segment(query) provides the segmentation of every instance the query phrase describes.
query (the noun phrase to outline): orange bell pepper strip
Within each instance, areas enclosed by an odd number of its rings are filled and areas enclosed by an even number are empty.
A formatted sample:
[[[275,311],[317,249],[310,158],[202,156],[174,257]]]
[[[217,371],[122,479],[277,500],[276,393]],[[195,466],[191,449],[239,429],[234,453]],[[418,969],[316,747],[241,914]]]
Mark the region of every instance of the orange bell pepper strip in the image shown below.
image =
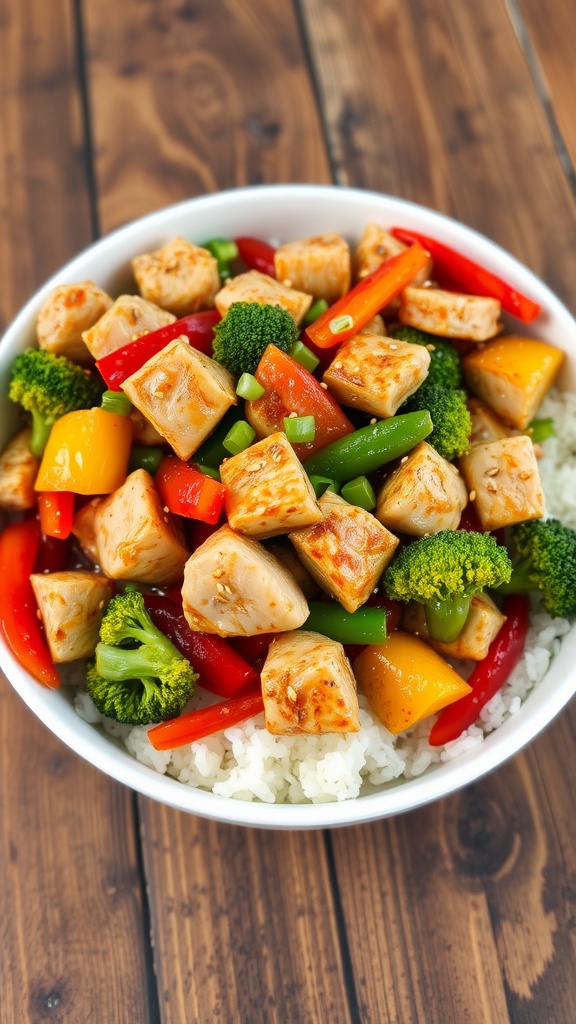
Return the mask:
[[[167,750],[193,742],[234,725],[263,711],[264,703],[260,692],[236,697],[213,706],[197,710],[153,727],[148,732],[148,737],[155,750]]]
[[[51,430],[34,488],[39,491],[70,491],[78,494],[93,495],[108,494],[119,488],[126,478],[132,438],[132,426],[130,418],[99,408],[70,412],[56,420]]]
[[[320,348],[327,348],[345,341],[359,330],[406,287],[426,264],[428,260],[428,255],[419,243],[415,243],[402,252],[386,260],[375,270],[364,278],[346,294],[329,308],[312,324],[307,328],[306,333],[311,342]]]
[[[315,422],[314,442],[293,444],[294,449],[299,458],[307,458],[328,444],[354,431],[354,427],[335,400],[309,371],[271,343],[264,352],[254,375],[265,391],[261,398],[246,403],[246,410],[249,421],[251,410],[254,415],[254,421],[265,425],[268,433],[284,430],[283,419],[293,413],[298,416],[313,415]]]
[[[46,537],[57,538],[64,540],[70,536],[72,529],[74,515],[75,497],[73,493],[68,491],[47,491],[39,493],[38,504],[41,528],[42,532]]]
[[[60,680],[43,637],[37,614],[37,606],[29,576],[33,572],[40,539],[40,526],[37,520],[28,520],[8,525],[0,535],[0,576],[2,583],[0,590],[0,627],[8,645],[21,665],[43,684],[52,689],[60,687]]]

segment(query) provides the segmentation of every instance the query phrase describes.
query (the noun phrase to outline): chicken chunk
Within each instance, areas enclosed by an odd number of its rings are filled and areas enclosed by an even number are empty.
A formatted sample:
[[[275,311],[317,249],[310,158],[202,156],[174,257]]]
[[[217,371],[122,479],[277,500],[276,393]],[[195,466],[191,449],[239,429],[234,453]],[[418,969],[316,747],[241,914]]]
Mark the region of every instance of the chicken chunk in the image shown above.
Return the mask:
[[[468,398],[467,405],[472,419],[472,431],[469,437],[469,445],[497,440],[511,435],[511,431],[486,403],[477,398]]]
[[[267,275],[256,271],[250,271],[234,278],[230,278],[215,297],[215,305],[223,318],[231,304],[238,302],[250,302],[280,306],[288,311],[298,325],[312,304],[313,296],[286,286]]]
[[[547,343],[535,339],[516,336],[507,336],[492,341],[481,349],[470,352],[463,360],[463,370],[469,388],[488,404],[490,408],[510,426],[524,430],[535,416],[544,396],[554,381],[564,359],[564,353],[559,349]]]
[[[98,542],[96,520],[96,512],[103,499],[99,497],[96,497],[86,503],[76,512],[73,522],[72,533],[77,539],[83,551],[94,563],[98,563]]]
[[[277,280],[286,286],[325,300],[331,304],[350,290],[350,252],[347,242],[339,234],[331,233],[283,244],[276,252],[274,259]]]
[[[77,571],[63,571],[47,574],[33,574],[30,578],[44,627],[46,638],[53,661],[58,664],[92,656],[99,638],[99,631],[103,613],[114,592],[114,584],[103,576],[93,572]]]
[[[160,434],[149,420],[141,413],[139,409],[134,408],[130,414],[130,419],[132,423],[133,433],[133,440],[135,444],[154,447],[159,447],[165,445],[165,438]]]
[[[506,619],[488,595],[481,592],[472,598],[467,619],[462,631],[455,641],[447,643],[431,639],[427,628],[424,605],[411,601],[405,609],[402,619],[402,628],[422,638],[439,652],[447,656],[459,659],[481,661],[487,656],[489,647],[499,632]]]
[[[159,585],[173,583],[180,579],[189,554],[176,518],[164,510],[151,476],[142,468],[130,474],[123,485],[99,504],[94,517],[98,562],[106,575],[112,578]]]
[[[37,503],[37,496],[34,489],[34,484],[37,476],[40,463],[38,459],[31,453],[29,448],[32,432],[31,428],[24,428],[11,438],[0,455],[0,508],[15,511],[22,511],[35,508]]]
[[[386,336],[387,332],[386,326],[383,318],[381,314],[375,314],[364,327],[360,329],[354,337],[358,335],[373,335]]]
[[[227,524],[214,533],[191,555],[186,564],[182,591],[184,615],[191,629],[222,636],[248,636],[296,629],[304,623],[309,614],[307,602],[291,574],[259,542],[235,532]]]
[[[133,404],[168,442],[181,460],[187,460],[197,450],[231,406],[238,403],[233,375],[214,360],[195,349],[185,340],[179,338],[172,341],[123,382],[122,388]]]
[[[359,332],[341,345],[333,361],[323,375],[323,382],[327,384],[330,392],[341,403],[382,418],[393,416],[404,401],[414,393],[427,376],[430,359],[430,354],[426,347],[378,335],[370,335]]]
[[[141,336],[152,332],[175,321],[176,317],[171,313],[162,309],[139,296],[121,295],[93,326],[82,333],[82,337],[91,354],[95,359],[99,359],[136,339]]]
[[[290,546],[285,546],[280,543],[267,545],[267,550],[289,571],[305,596],[309,601],[317,595],[319,590],[318,586],[300,560],[294,549]]]
[[[353,612],[366,601],[374,589],[382,573],[392,558],[399,541],[367,511],[351,504],[332,492],[326,491],[319,502],[323,517],[321,523],[292,532],[289,536],[301,560],[319,586],[338,600],[348,612]]]
[[[442,457],[434,448],[424,441],[405,456],[384,484],[377,497],[376,517],[387,528],[419,537],[458,527],[462,512],[469,501],[465,484],[456,467]]]
[[[154,252],[140,255],[132,260],[134,275],[142,296],[149,301],[179,317],[214,306],[214,298],[220,287],[220,280],[217,261],[207,249],[192,244],[179,236]]]
[[[354,277],[358,281],[376,269],[386,260],[404,251],[408,247],[383,228],[373,223],[368,223],[354,253],[352,262]],[[416,286],[422,284],[429,278],[432,271],[432,263],[430,259],[414,278],[412,284]]]
[[[221,463],[220,471],[222,483],[227,487],[226,511],[230,527],[245,534],[262,539],[284,533],[296,528],[319,522],[323,518],[311,485],[299,459],[283,433],[277,432]]]
[[[300,630],[284,634],[273,641],[263,668],[261,678],[267,730],[276,735],[316,734],[358,732],[360,727],[356,683],[342,645],[315,632]]]
[[[529,437],[521,435],[474,446],[460,459],[460,468],[470,492],[470,498],[474,503],[483,530],[490,531],[524,521],[541,518],[545,513],[545,499],[540,480],[533,444]]]
[[[83,339],[83,333],[89,330],[107,311],[113,305],[113,299],[93,282],[88,280],[73,284],[59,286],[52,291],[41,307],[37,320],[37,335],[40,348],[58,355],[62,355],[77,363],[84,365],[92,363],[92,356]]]
[[[400,322],[439,336],[482,342],[496,335],[500,329],[501,304],[497,299],[449,292],[440,289],[426,288],[415,288],[410,286],[403,290],[398,315]]]

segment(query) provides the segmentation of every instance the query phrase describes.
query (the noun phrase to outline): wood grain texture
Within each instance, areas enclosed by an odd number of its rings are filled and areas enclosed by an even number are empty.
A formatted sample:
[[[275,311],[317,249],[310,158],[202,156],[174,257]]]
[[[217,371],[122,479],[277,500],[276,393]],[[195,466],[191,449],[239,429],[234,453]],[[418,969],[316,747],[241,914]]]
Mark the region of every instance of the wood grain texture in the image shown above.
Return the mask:
[[[4,1024],[101,1020],[148,1021],[146,946],[131,795],[77,758],[38,722],[2,676],[0,682],[0,955],[3,970],[0,986],[0,1018]],[[0,239],[1,319],[4,323],[16,313],[19,304],[59,265],[90,241],[90,208],[83,165],[82,130],[75,64],[75,45],[71,3],[54,0],[49,18],[41,0],[10,0],[2,5],[0,33],[0,196],[1,222]]]
[[[400,5],[391,0],[364,0],[353,6],[342,0],[301,0],[329,133],[329,143],[341,181],[403,196],[449,213],[504,245],[542,276],[569,304],[574,302],[576,205],[552,142],[549,126],[503,0],[473,6],[453,0],[406,0]]]
[[[161,5],[143,0],[129,0],[120,6],[113,0],[104,0],[87,6],[86,25],[90,65],[90,88],[101,216],[105,231],[157,207],[195,195],[235,186],[282,181],[325,181],[329,170],[320,137],[321,128],[308,77],[303,71],[299,36],[291,5],[264,0],[247,4],[237,0],[169,0]]]

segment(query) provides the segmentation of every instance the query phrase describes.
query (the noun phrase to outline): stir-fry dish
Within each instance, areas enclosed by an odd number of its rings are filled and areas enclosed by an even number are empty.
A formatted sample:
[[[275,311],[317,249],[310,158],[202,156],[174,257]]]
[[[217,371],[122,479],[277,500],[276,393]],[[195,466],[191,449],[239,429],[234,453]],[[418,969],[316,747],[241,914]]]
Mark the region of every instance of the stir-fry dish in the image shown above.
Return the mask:
[[[503,722],[543,673],[576,611],[576,523],[555,492],[555,474],[573,418],[573,397],[553,390],[564,352],[537,337],[539,305],[485,269],[430,237],[369,223],[355,248],[335,232],[273,247],[258,238],[212,239],[196,245],[180,237],[133,260],[134,293],[112,297],[90,280],[58,286],[37,315],[37,347],[20,353],[13,363],[8,396],[22,411],[22,425],[0,454],[0,506],[6,513],[0,539],[0,619],[5,640],[22,665],[45,687],[74,677],[78,713],[121,737],[138,759],[185,782],[228,796],[272,801],[342,799],[456,755]]]

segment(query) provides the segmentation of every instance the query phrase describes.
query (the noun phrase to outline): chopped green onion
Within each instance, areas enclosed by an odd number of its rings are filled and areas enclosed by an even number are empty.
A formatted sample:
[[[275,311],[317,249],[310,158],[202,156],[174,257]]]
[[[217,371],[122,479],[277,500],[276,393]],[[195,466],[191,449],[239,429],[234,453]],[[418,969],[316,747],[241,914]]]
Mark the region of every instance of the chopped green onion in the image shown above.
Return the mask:
[[[217,469],[223,460],[228,457],[229,453],[223,446],[223,442],[228,433],[236,422],[242,419],[243,407],[239,404],[230,408],[216,427],[212,434],[208,437],[194,454],[197,463]]]
[[[329,477],[311,475],[309,479],[315,493],[316,498],[319,499],[327,490],[338,494],[338,483]]]
[[[130,452],[128,471],[132,472],[138,469],[144,469],[152,475],[155,474],[164,456],[163,448],[157,447],[138,445],[133,445]]]
[[[260,384],[254,375],[245,372],[240,377],[236,389],[236,394],[240,397],[246,400],[253,401],[258,399],[264,394],[265,390]]]
[[[328,302],[324,299],[318,299],[304,316],[303,321],[304,326],[310,325],[324,313],[328,308]]]
[[[221,279],[228,279],[231,275],[230,262],[238,257],[238,249],[235,242],[232,240],[217,238],[204,243],[202,247],[206,249],[216,258],[218,266],[218,272]]]
[[[221,443],[226,450],[233,455],[239,454],[251,445],[255,438],[256,434],[254,430],[247,421],[241,420],[233,425]]]
[[[285,417],[283,420],[284,430],[288,441],[292,443],[308,443],[314,440],[316,429],[314,415],[305,416]]]
[[[376,507],[376,497],[373,489],[369,481],[366,476],[359,476],[343,485],[341,492],[342,497],[351,504],[366,510],[370,511]]]
[[[130,416],[133,407],[127,395],[120,391],[107,390],[103,393],[101,401],[101,408],[109,412],[124,416]]]
[[[533,442],[538,443],[542,442],[552,437],[556,436],[555,426],[552,418],[539,418],[532,420],[528,427],[528,432]]]
[[[331,333],[335,335],[351,329],[354,325],[354,321],[351,315],[347,314],[336,317],[329,322],[329,328]]]
[[[197,463],[194,463],[194,467],[200,472],[220,482],[220,474],[218,470],[212,467]]]
[[[305,368],[312,373],[320,363],[319,358],[304,344],[299,340],[294,343],[289,354],[293,359]]]

